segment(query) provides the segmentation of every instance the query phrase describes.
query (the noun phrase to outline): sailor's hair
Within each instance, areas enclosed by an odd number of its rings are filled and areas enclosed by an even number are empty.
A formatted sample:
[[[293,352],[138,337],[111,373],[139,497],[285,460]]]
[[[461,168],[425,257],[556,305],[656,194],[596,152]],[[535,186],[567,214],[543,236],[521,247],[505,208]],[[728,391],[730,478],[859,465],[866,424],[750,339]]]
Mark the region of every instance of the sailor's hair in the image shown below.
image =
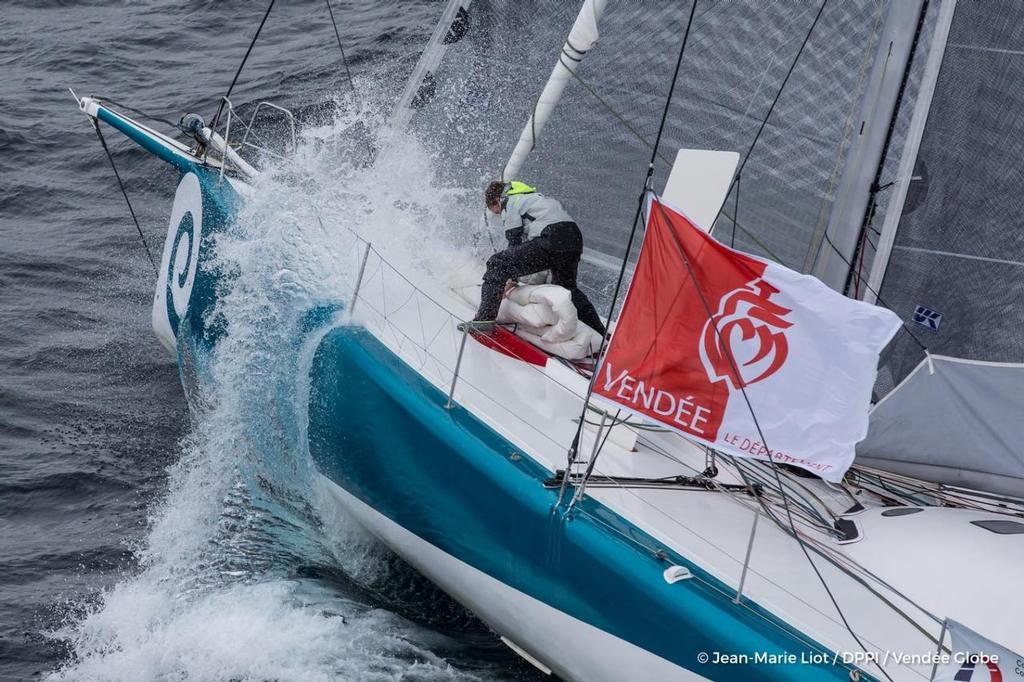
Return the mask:
[[[487,187],[484,193],[485,205],[489,207],[496,203],[500,202],[507,187],[506,183],[499,181],[492,181]]]

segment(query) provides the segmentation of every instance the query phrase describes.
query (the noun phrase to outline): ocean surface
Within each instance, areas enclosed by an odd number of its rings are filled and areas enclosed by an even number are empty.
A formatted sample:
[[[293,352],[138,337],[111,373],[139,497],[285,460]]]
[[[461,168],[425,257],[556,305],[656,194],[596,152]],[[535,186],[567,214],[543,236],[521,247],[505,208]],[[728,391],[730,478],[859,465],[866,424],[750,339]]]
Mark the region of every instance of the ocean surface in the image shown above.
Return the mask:
[[[234,358],[219,368],[224,384],[213,408],[191,415],[179,383],[177,365],[149,328],[154,274],[97,137],[68,91],[103,96],[172,121],[188,110],[212,117],[262,17],[267,3],[236,0],[141,0],[137,1],[3,0],[0,9],[0,455],[0,680],[531,680],[540,678],[477,620],[402,562],[322,504],[308,482],[308,465],[282,443],[278,465],[269,466],[258,397],[248,389],[276,380],[272,341],[239,324],[232,328]],[[266,99],[296,110],[304,130],[329,138],[353,123],[336,114],[354,99],[322,0],[278,2],[231,97],[237,104]],[[428,0],[361,2],[333,0],[338,25],[363,106],[378,112],[400,89],[443,7]],[[160,255],[177,174],[110,131],[106,135],[154,258]],[[287,205],[265,201],[255,221],[287,223]],[[321,170],[345,163],[313,144],[310,165]],[[243,239],[233,255],[239,259],[275,258],[273,250],[245,249]],[[237,311],[243,322],[275,305]],[[253,267],[253,278],[275,271]]]

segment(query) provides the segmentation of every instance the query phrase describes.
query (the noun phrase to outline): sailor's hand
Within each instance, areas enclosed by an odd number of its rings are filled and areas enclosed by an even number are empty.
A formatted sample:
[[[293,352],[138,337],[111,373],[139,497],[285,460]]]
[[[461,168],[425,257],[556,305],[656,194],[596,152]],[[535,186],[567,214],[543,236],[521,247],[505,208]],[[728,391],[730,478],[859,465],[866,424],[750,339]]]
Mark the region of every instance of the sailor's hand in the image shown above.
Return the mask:
[[[519,285],[515,280],[508,280],[506,284],[504,289],[503,296],[506,297]]]

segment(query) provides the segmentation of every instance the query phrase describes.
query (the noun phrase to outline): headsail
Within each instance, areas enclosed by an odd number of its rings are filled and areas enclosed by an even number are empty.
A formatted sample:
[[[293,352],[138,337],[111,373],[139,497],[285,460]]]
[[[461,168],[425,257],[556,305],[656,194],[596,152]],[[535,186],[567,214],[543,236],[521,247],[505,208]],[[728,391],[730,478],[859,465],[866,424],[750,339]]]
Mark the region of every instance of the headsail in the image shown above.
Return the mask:
[[[659,0],[643,3],[609,3],[601,18],[600,40],[567,83],[560,104],[547,123],[544,135],[521,169],[521,178],[558,197],[582,226],[588,247],[621,259],[691,3]],[[738,194],[740,228],[736,230],[735,244],[802,270],[812,247],[813,235],[828,218],[839,176],[865,92],[867,73],[876,51],[888,0],[828,2],[744,170]],[[474,191],[465,208],[480,212],[476,190],[500,173],[551,72],[551,66],[585,3],[547,0],[528,4],[475,0],[469,8],[468,30],[458,42],[447,45],[439,65],[432,70],[434,99],[412,113],[409,128],[436,151],[442,178]],[[748,150],[821,5],[815,2],[723,2],[699,0],[663,142],[666,154],[657,161],[655,186],[661,189],[678,148]],[[728,240],[734,227],[726,218],[719,227]],[[733,215],[737,197],[734,191],[724,210]]]

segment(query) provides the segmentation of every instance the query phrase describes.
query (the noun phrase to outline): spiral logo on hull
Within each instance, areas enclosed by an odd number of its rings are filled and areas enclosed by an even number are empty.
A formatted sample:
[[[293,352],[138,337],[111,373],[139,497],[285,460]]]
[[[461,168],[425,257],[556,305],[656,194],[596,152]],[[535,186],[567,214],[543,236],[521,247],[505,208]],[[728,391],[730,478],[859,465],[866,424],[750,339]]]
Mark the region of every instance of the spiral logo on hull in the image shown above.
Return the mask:
[[[168,232],[163,258],[161,279],[165,281],[165,303],[168,322],[173,333],[177,333],[179,322],[187,312],[198,267],[200,245],[202,238],[203,212],[202,191],[198,177],[193,173],[185,173],[177,188],[168,227]]]

